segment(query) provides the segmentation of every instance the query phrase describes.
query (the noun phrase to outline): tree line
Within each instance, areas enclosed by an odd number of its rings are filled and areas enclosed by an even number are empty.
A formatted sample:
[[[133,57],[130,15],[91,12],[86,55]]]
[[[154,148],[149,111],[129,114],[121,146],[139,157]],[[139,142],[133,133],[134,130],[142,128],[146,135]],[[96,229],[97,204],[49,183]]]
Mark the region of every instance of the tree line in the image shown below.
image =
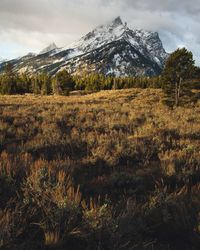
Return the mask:
[[[55,94],[62,95],[68,95],[70,91],[77,90],[95,91],[104,90],[117,89],[132,88],[136,87],[141,88],[162,88],[168,94],[172,96],[175,101],[175,105],[178,105],[180,97],[185,90],[194,87],[195,83],[194,79],[200,79],[200,68],[196,67],[194,62],[192,53],[186,49],[182,48],[177,50],[171,54],[166,62],[165,68],[160,76],[152,77],[137,77],[131,76],[123,77],[107,76],[97,73],[82,73],[82,75],[71,75],[65,70],[59,72],[54,76],[52,77],[45,73],[36,74],[32,76],[25,74],[20,74],[16,73],[12,65],[8,63],[5,67],[4,72],[0,77],[0,94],[20,94],[29,93],[45,95]],[[200,85],[198,81],[196,87]]]
[[[77,90],[95,91],[117,89],[132,88],[136,87],[141,88],[153,87],[154,88],[161,88],[161,77],[132,77],[130,76],[124,77],[106,76],[102,74],[96,73],[83,73],[81,76],[79,75],[72,76],[65,70],[59,72],[54,76],[52,77],[45,73],[36,74],[32,76],[25,74],[19,74],[15,72],[13,67],[9,63],[5,67],[4,73],[0,77],[0,94],[20,94],[29,93],[45,95],[55,94],[62,95],[68,95],[70,91]]]
[[[31,76],[27,74],[19,74],[15,72],[13,67],[10,63],[5,66],[4,72],[0,77],[0,94],[9,94],[7,95],[16,94],[22,94],[29,93],[45,95],[55,94],[62,95],[67,95],[70,91],[75,89],[75,83],[73,79],[70,75],[66,70],[59,72],[56,76],[52,77],[50,76],[46,73],[35,74],[34,76]]]

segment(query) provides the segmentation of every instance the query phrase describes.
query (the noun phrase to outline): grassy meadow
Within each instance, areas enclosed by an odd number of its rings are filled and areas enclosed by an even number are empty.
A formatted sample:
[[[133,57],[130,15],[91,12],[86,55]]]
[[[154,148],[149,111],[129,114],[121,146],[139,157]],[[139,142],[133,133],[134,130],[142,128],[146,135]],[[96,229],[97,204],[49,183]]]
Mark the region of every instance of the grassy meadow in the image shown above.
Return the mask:
[[[0,96],[0,249],[48,249],[129,250],[186,250],[199,249],[200,243],[200,101],[185,107],[170,108],[164,104],[164,95],[161,89],[130,89],[126,90],[110,90],[82,96],[42,96],[32,95]]]

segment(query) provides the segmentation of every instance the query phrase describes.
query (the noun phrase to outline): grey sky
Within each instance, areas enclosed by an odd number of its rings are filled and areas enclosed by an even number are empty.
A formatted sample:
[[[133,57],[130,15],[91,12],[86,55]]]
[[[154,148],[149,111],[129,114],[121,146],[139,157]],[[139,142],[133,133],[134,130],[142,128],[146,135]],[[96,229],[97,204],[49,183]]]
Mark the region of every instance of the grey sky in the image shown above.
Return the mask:
[[[200,64],[200,31],[199,27],[200,21],[200,0],[167,0],[163,1],[159,0],[0,0],[0,57],[8,58],[12,58],[23,55],[31,51],[38,52],[50,43],[54,42],[59,46],[65,46],[88,32],[96,26],[107,22],[120,15],[124,21],[127,21],[130,28],[141,28],[154,31],[158,31],[165,47],[169,53],[179,46],[184,46],[193,52],[197,63]]]

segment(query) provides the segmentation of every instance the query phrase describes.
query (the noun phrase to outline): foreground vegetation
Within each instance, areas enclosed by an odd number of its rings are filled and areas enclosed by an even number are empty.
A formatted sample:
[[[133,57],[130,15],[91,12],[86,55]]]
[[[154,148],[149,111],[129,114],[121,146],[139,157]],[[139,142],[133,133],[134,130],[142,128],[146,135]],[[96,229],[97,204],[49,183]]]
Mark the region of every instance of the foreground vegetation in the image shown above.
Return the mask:
[[[200,143],[200,103],[197,101],[186,107],[170,108],[164,104],[165,96],[161,90],[151,89],[131,89],[106,91],[84,96],[36,96],[32,95],[16,96],[0,96],[0,249],[7,249],[109,249],[128,249],[180,250],[199,249],[200,241]]]

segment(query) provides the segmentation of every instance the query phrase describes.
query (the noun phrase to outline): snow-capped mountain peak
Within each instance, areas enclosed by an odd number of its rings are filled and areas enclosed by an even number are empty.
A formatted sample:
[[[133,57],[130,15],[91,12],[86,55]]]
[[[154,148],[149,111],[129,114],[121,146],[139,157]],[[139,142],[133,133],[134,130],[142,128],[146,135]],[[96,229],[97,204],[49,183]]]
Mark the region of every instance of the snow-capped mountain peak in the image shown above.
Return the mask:
[[[70,44],[70,48],[75,48],[79,50],[79,51],[86,52],[96,49],[104,45],[114,41],[120,39],[120,38],[127,28],[125,24],[124,25],[120,17],[118,17],[116,18],[110,22],[104,25],[99,26],[92,31],[87,34],[79,40],[74,43]]]
[[[54,42],[50,44],[39,53],[39,55],[47,53],[59,48],[57,46]]]
[[[84,72],[98,72],[107,75],[115,75],[119,76],[132,75],[136,76],[147,75],[147,76],[160,74],[162,70],[168,54],[164,50],[162,43],[157,32],[146,31],[141,29],[131,29],[119,16],[113,20],[103,25],[97,27],[77,41],[63,48],[59,48],[53,43],[43,50],[37,55],[23,57],[12,61],[15,65],[16,70],[20,72],[27,72],[32,74],[45,71],[52,75],[56,74],[60,70],[66,69],[73,74],[81,74]]]
[[[123,25],[123,24],[122,20],[120,16],[119,16],[113,20],[112,23],[117,26],[118,25]]]
[[[104,25],[99,26],[92,31],[87,34],[79,40],[69,46],[72,51],[73,56],[79,56],[82,54],[90,52],[115,41],[123,40],[130,44],[134,49],[139,51],[143,55],[148,55],[149,58],[154,61],[161,67],[163,67],[164,62],[167,56],[167,55],[162,45],[162,43],[157,32],[146,31],[141,29],[137,29],[131,30],[127,25],[127,24],[122,21],[119,16],[110,22]],[[70,54],[68,58],[71,58]]]

